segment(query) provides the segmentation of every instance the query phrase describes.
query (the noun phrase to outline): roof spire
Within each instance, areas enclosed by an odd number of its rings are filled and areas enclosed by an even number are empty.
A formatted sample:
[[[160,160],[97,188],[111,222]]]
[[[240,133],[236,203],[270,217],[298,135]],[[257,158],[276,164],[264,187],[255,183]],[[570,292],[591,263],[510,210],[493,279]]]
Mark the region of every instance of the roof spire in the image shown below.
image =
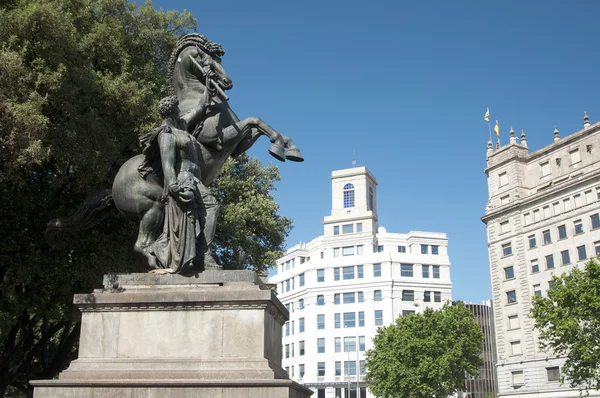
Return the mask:
[[[554,142],[558,141],[560,139],[559,132],[559,131],[555,125],[554,132]]]
[[[510,138],[509,140],[510,144],[516,144],[516,138],[515,133],[512,127],[512,125],[509,134],[510,132]]]
[[[590,126],[589,118],[587,114],[588,113],[584,111],[584,128],[586,128]]]
[[[521,136],[521,145],[527,148],[527,144],[526,135],[524,131],[524,129],[522,129]]]
[[[487,147],[486,153],[489,157],[493,151],[493,147],[491,139],[487,141],[487,144],[486,149]]]

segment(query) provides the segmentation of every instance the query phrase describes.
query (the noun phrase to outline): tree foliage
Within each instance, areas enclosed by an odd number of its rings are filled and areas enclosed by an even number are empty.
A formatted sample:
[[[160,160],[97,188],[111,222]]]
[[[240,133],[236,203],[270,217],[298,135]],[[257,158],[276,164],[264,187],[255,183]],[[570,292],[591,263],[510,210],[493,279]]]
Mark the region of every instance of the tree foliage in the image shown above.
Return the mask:
[[[592,259],[585,265],[584,269],[575,268],[560,276],[553,276],[547,297],[535,296],[531,313],[538,331],[541,348],[550,350],[559,356],[566,356],[567,360],[561,370],[561,379],[563,383],[568,382],[572,388],[578,388],[582,391],[600,390],[600,264],[598,260]]]
[[[477,374],[482,363],[481,356],[483,334],[480,328],[475,322],[473,315],[462,302],[455,305],[445,304],[443,308],[436,311],[428,307],[422,314],[413,314],[399,317],[393,325],[379,328],[378,333],[374,340],[374,348],[366,352],[366,379],[370,390],[376,397],[393,398],[444,398],[464,389],[466,373]]]
[[[137,227],[115,213],[94,229],[70,238],[67,251],[52,251],[46,243],[44,234],[47,221],[72,213],[89,193],[101,187],[108,188],[120,164],[138,151],[137,137],[160,124],[155,104],[164,93],[167,59],[178,37],[195,29],[196,21],[189,12],[155,10],[150,1],[139,6],[126,0],[0,0],[0,396],[31,393],[27,380],[54,378],[75,355],[79,333],[79,319],[71,304],[73,294],[87,292],[101,285],[102,275],[108,272],[146,271],[146,265],[132,253]],[[271,167],[264,169],[255,161],[243,157],[227,164],[218,195],[225,202],[221,216],[226,220],[217,238],[223,253],[227,253],[224,244],[242,248],[249,255],[243,265],[271,263],[289,229],[289,220],[276,216],[277,208],[269,193],[278,177],[277,170]],[[235,252],[220,257],[231,268]],[[251,193],[235,188],[238,176]],[[252,235],[246,242],[240,228],[250,228]],[[243,203],[243,209],[237,209],[235,203]]]

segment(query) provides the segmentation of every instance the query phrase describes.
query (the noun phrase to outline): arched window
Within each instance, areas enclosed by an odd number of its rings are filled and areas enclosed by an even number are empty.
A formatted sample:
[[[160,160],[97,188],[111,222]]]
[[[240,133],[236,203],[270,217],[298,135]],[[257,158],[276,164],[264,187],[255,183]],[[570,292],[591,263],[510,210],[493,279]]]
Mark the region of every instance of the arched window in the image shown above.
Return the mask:
[[[368,210],[373,210],[374,198],[373,192],[373,188],[369,186],[368,208]]]
[[[354,188],[353,184],[346,184],[343,190],[344,208],[349,208],[354,207]]]

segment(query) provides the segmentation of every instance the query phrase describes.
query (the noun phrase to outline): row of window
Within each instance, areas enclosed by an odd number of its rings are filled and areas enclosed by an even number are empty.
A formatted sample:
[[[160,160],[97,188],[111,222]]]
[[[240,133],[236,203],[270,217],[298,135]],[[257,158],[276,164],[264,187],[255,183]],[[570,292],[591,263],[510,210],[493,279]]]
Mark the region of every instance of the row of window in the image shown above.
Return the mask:
[[[344,375],[349,376],[356,376],[357,367],[356,369],[357,361],[343,361],[343,375],[342,372],[342,361],[335,361],[334,366],[335,372],[335,376],[340,376]],[[317,362],[317,376],[322,377],[326,375],[325,370],[326,369],[325,362]],[[365,375],[365,363],[364,359],[359,361],[360,371],[360,375]]]
[[[546,367],[547,382],[556,382],[560,381],[560,370],[558,366]],[[516,388],[525,385],[525,380],[524,373],[521,369],[517,371],[512,371],[512,385]],[[537,378],[536,381],[537,383]]]
[[[351,224],[342,224],[341,227],[341,233],[344,234],[350,234],[355,232],[357,233],[361,233],[363,229],[362,228],[362,223],[358,223],[354,224],[350,223]],[[333,228],[333,231],[334,235],[340,235],[340,226],[336,224]]]
[[[577,259],[577,261],[583,261],[589,258],[588,257],[586,245],[582,245],[575,248]],[[560,252],[560,257],[561,265],[570,265],[572,262],[570,249],[567,249]],[[546,270],[551,270],[555,268],[555,261],[554,254],[544,256],[544,261]],[[533,274],[540,272],[540,267],[538,259],[532,259],[530,262],[530,269]],[[505,278],[510,279],[514,278],[514,270],[511,270],[508,266],[505,270]],[[594,250],[596,256],[600,255],[600,241],[594,242]]]
[[[335,353],[350,352],[354,353],[357,351],[357,347],[360,352],[364,352],[366,347],[365,342],[365,336],[358,336],[358,346],[357,343],[357,336],[351,336],[347,337],[334,337],[334,349]],[[295,355],[295,343],[284,344],[283,357],[284,359],[293,358]],[[317,338],[316,345],[318,354],[322,354],[326,353],[326,338]],[[305,341],[300,341],[298,344],[298,356],[305,356]]]
[[[525,227],[531,224],[560,214],[583,206],[587,204],[593,203],[600,199],[600,187],[597,186],[595,196],[591,188],[583,193],[584,194],[579,193],[567,198],[552,203],[552,204],[545,205],[538,209],[523,214],[523,220]]]

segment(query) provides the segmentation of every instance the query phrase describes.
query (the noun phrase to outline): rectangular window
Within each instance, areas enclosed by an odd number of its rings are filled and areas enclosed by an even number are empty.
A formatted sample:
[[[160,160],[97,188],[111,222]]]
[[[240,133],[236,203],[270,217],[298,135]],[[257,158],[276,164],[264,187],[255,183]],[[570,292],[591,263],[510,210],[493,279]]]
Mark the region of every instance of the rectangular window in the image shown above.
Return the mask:
[[[364,313],[365,312],[361,311],[359,312],[358,313],[358,325],[359,327],[363,327],[365,326],[364,321]]]
[[[378,247],[377,245],[377,252],[380,253],[384,251],[384,247],[383,245],[379,245]]]
[[[375,318],[375,324],[376,326],[380,326],[383,325],[383,310],[375,310],[374,314]]]
[[[586,248],[584,244],[583,246],[581,246],[577,247],[578,255],[578,259],[579,261],[587,259],[586,250]]]
[[[357,268],[357,277],[358,279],[362,279],[364,276],[364,266],[362,265],[358,265]]]
[[[381,264],[373,264],[373,276],[376,277],[381,277]]]
[[[350,256],[354,255],[354,250],[355,250],[354,246],[347,246],[342,248],[342,256]]]
[[[290,335],[290,322],[286,322],[285,325],[285,335],[288,336]]]
[[[511,195],[505,195],[500,198],[500,206],[502,206],[508,203],[510,196]]]
[[[508,182],[507,173],[505,172],[499,174],[499,187],[502,187],[508,184]]]
[[[336,329],[341,327],[341,320],[340,313],[335,313],[334,316],[334,325]]]
[[[554,215],[559,215],[561,212],[560,208],[560,204],[559,202],[555,202],[553,205],[553,209]]]
[[[362,223],[357,223],[356,226],[356,232],[358,233],[362,232]]]
[[[335,235],[339,235],[339,225],[338,227],[337,225],[333,227],[334,236]]]
[[[413,277],[413,264],[401,264],[401,276],[404,277]]]
[[[374,293],[374,301],[382,301],[382,294],[381,290],[375,290]]]
[[[336,305],[340,304],[340,295],[341,297],[340,293],[336,293],[335,295],[334,293],[334,304]]]
[[[535,248],[537,244],[536,243],[536,236],[534,235],[530,235],[528,238],[529,244],[529,248],[531,249]]]
[[[511,349],[511,354],[514,355],[521,355],[522,353],[521,349],[521,345],[520,341],[514,341],[510,343]]]
[[[536,258],[535,260],[531,260],[531,272],[534,273],[538,273],[539,271],[539,266],[538,261]]]
[[[412,290],[403,290],[402,293],[402,301],[414,301],[414,291]]]
[[[317,353],[325,353],[325,338],[318,338],[317,341]]]
[[[289,292],[291,289],[290,281],[289,279],[285,281],[286,291],[287,292]]]
[[[365,351],[365,336],[360,336],[359,339],[359,351]]]
[[[422,277],[425,278],[429,278],[429,265],[422,265]]]
[[[550,230],[546,230],[542,232],[543,236],[543,243],[544,245],[552,243]]]
[[[317,397],[315,398],[326,398],[326,389],[322,388],[318,388],[317,391]]]
[[[520,386],[524,385],[524,380],[523,371],[513,371],[512,374],[512,385],[515,386]]]
[[[505,275],[505,279],[507,280],[514,279],[514,268],[515,267],[512,266],[504,268]]]
[[[421,248],[421,254],[428,254],[428,245],[421,244],[420,246]]]
[[[352,336],[350,337],[344,337],[344,352],[356,352],[356,337]]]
[[[341,376],[342,374],[341,365],[341,361],[336,361],[335,364],[335,376]]]
[[[575,149],[575,150],[568,152],[570,153],[571,165],[581,162],[580,154],[578,149]]]
[[[324,269],[317,269],[317,282],[323,282],[325,281],[324,274]]]
[[[317,317],[317,329],[321,330],[324,329],[325,329],[325,315],[323,314],[318,314]]]
[[[568,238],[567,237],[566,227],[565,225],[561,225],[557,227],[559,228],[558,229],[559,237],[560,240]]]
[[[574,222],[575,230],[575,234],[580,234],[584,232],[583,229],[583,225],[581,221],[582,220],[577,220]]]
[[[546,269],[554,269],[555,266],[554,263],[553,255],[551,254],[552,255],[545,256],[546,264]]]
[[[318,295],[317,298],[317,306],[321,306],[325,305],[324,295]]]
[[[432,266],[433,274],[433,278],[436,279],[440,279],[440,266],[436,265],[434,265]]]
[[[401,253],[406,253],[406,246],[398,246],[398,252]]]
[[[425,291],[424,294],[424,302],[431,302],[432,300],[431,301],[431,296],[433,292],[429,291]]]
[[[355,277],[354,266],[346,266],[348,267],[343,267],[343,279],[346,280],[354,279]]]
[[[356,254],[358,255],[362,255],[363,253],[363,245],[357,245],[356,248]]]
[[[542,296],[541,284],[536,284],[534,285],[533,286],[534,296]]]
[[[303,333],[305,330],[305,318],[303,317],[301,318],[299,318],[299,333]]]
[[[291,343],[291,357],[294,357],[295,353],[295,344],[293,343]]]
[[[299,275],[299,286],[301,287],[305,285],[305,274],[303,273]]]
[[[349,312],[347,313],[343,313],[344,324],[344,328],[352,328],[356,326],[356,314],[353,312]]]
[[[592,190],[589,190],[585,192],[585,202],[588,204],[592,203],[594,200]]]
[[[346,224],[342,225],[342,233],[345,234],[353,233],[354,231],[354,225],[352,224]]]
[[[441,292],[436,292],[438,291],[434,292],[434,301],[437,302],[441,302]]]
[[[299,378],[303,378],[303,377],[305,374],[305,366],[304,364],[300,364],[299,367]]]
[[[564,211],[566,212],[570,210],[571,210],[571,203],[570,198],[565,198],[564,200],[563,198],[563,203]]]
[[[551,217],[550,206],[548,205],[543,207],[543,215],[545,219],[549,218]]]
[[[431,245],[431,254],[434,255],[439,255],[439,246],[437,245]]]
[[[500,232],[501,234],[506,233],[510,231],[510,227],[508,219],[507,221],[501,222],[500,225]]]
[[[305,342],[303,341],[299,341],[299,356],[304,356],[305,354]]]
[[[292,320],[291,323],[291,334],[294,335],[295,331],[295,326],[294,322],[296,321]]]
[[[515,290],[511,290],[511,291],[506,292],[507,300],[507,304],[512,304],[517,302],[516,296],[516,292]]]
[[[339,257],[340,255],[340,248],[334,248],[333,251],[334,257]]]
[[[563,250],[565,251],[561,251],[561,253],[562,265],[566,265],[570,264],[570,255],[568,250]]]
[[[574,196],[575,206],[577,208],[583,206],[583,199],[581,194],[578,194]]]
[[[333,269],[334,273],[334,281],[339,281],[340,279],[340,269],[341,268],[337,267]]]
[[[335,337],[335,352],[337,353],[341,352],[341,337]]]
[[[526,213],[525,215],[524,213],[524,225],[526,226],[530,224],[531,224],[531,215],[530,213]]]
[[[592,229],[595,229],[600,228],[600,218],[599,214],[595,214],[591,216],[591,219]]]
[[[519,327],[519,320],[518,315],[513,315],[508,317],[508,330],[512,330],[520,328]]]
[[[512,255],[512,250],[511,243],[507,243],[502,245],[502,252],[504,257],[511,255]]]
[[[355,293],[353,292],[349,293],[343,293],[343,302],[344,304],[348,304],[355,303]]]
[[[285,346],[285,357],[286,359],[290,357],[290,346],[291,345],[287,344]]]
[[[357,302],[360,303],[364,302],[364,295],[362,291],[358,291],[360,292],[357,292]]]
[[[356,361],[344,361],[344,373],[347,377],[348,375],[352,376],[356,375]],[[352,395],[351,393],[350,396]]]
[[[560,380],[560,376],[559,367],[557,366],[555,367],[550,367],[546,368],[547,374],[547,378],[548,382],[556,382]]]
[[[303,310],[304,308],[304,299],[299,299],[299,310]]]
[[[541,177],[544,177],[549,175],[550,173],[550,165],[548,161],[545,162],[540,164],[541,170]]]
[[[594,242],[594,244],[596,256],[599,256],[600,254],[600,241],[596,241],[598,242]]]
[[[318,369],[318,376],[325,376],[325,362],[318,362],[317,371]],[[324,388],[322,391],[325,392]],[[323,398],[325,395],[326,394],[323,394]]]

